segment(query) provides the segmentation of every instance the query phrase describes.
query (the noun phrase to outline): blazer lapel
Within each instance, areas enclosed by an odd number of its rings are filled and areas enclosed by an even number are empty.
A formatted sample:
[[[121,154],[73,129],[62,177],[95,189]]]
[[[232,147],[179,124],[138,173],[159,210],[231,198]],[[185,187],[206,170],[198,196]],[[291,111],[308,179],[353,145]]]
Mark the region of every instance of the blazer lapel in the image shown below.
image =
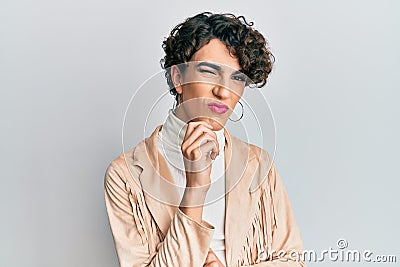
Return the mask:
[[[251,221],[257,210],[257,202],[260,196],[260,191],[251,191],[258,178],[256,172],[259,162],[254,152],[250,149],[249,145],[225,131],[225,137],[226,141],[225,146],[226,189],[225,222],[225,239],[226,261],[229,266],[236,266],[236,262],[245,243],[246,234],[250,229],[251,225]]]
[[[158,125],[150,137],[147,137],[135,153],[135,157],[134,164],[141,166],[142,170],[139,178],[144,194],[146,204],[156,222],[163,234],[165,236],[170,226],[171,221],[177,210],[180,203],[180,199],[173,177],[165,160],[159,152],[157,145],[158,134],[162,127],[162,125]]]

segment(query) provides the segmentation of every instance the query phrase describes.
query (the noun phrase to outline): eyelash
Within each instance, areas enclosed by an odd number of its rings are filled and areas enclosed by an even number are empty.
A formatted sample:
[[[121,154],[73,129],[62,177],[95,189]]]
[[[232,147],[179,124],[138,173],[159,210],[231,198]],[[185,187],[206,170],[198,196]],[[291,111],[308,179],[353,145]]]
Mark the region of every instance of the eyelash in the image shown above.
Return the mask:
[[[204,73],[208,73],[216,75],[216,73],[210,70],[204,69],[199,69],[200,72]]]
[[[233,76],[234,80],[241,81],[245,81],[245,79],[239,76]]]
[[[200,67],[199,71],[203,73],[207,73],[215,75],[217,75],[216,73],[211,70],[205,69],[201,69]],[[245,80],[245,79],[239,76],[233,76],[232,79],[237,81],[244,82]]]

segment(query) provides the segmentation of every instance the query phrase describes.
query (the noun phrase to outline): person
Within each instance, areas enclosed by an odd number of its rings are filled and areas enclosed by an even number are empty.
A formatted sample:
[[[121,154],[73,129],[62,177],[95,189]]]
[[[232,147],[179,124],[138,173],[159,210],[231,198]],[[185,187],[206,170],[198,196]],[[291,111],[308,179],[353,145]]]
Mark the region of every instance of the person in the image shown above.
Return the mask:
[[[248,85],[264,86],[274,63],[274,58],[263,35],[252,27],[243,16],[204,12],[186,19],[175,27],[163,43],[165,55],[161,62],[171,94],[175,96],[176,103],[169,113],[164,123],[157,126],[153,133],[138,144],[112,161],[106,171],[104,181],[104,193],[106,208],[120,267],[146,266],[306,266],[300,257],[291,257],[296,253],[301,256],[303,245],[286,190],[269,153],[256,145],[250,144],[230,134],[225,126]]]

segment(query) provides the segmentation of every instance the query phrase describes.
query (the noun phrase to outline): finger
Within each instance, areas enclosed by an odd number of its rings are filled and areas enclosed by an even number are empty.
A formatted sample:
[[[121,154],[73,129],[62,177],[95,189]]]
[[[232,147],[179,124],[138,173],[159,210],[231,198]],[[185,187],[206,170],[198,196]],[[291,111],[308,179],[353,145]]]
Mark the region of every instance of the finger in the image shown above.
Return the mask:
[[[202,133],[206,132],[215,137],[215,139],[217,138],[216,133],[211,130],[211,129],[204,125],[198,125],[197,127],[193,129],[193,131],[185,136],[184,141],[188,140],[190,144],[191,143],[195,141],[194,140],[198,138]]]
[[[202,121],[198,121],[192,122],[193,121],[189,122],[188,123],[187,129],[185,134],[184,139],[191,134],[196,127],[200,125],[203,125],[211,129],[212,129],[212,127],[209,123]]]
[[[214,159],[220,154],[220,150],[218,141],[215,139],[213,139],[212,142],[205,143],[201,145],[200,146],[200,150],[206,152],[204,153],[208,153],[211,157],[212,160],[216,160]]]
[[[197,147],[201,147],[202,141],[210,140],[215,143],[216,147],[215,152],[219,154],[219,145],[216,134],[214,132],[210,131],[199,132],[195,130],[192,134],[193,135],[189,136],[187,140],[184,140],[181,146],[182,151],[184,151],[191,147],[193,148],[193,144],[198,144]]]
[[[216,146],[213,138],[210,137],[206,135],[205,136],[203,135],[198,138],[194,143],[190,144],[184,152],[185,155],[188,159],[193,160],[199,160],[202,156],[203,155],[210,154],[210,152],[216,151]]]
[[[187,147],[185,151],[186,151],[187,155],[191,155],[196,159],[200,158],[200,156],[204,153],[208,153],[213,152],[214,156],[215,156],[219,153],[219,149],[217,141],[211,136],[207,133],[204,133],[198,137],[194,142]]]
[[[208,123],[204,121],[191,121],[187,123],[188,127],[187,125],[187,132],[190,134],[197,126],[202,125],[203,125],[211,129],[212,129],[212,126]]]
[[[198,125],[191,134],[184,139],[182,144],[181,146],[182,150],[186,150],[188,146],[189,146],[197,140],[202,134],[207,133],[214,139],[218,146],[217,136],[216,133],[211,130],[203,125]]]
[[[201,143],[200,144],[199,150],[207,155],[211,157],[212,160],[216,160],[215,159],[219,153],[219,148],[218,141],[217,141],[214,139],[211,140],[211,143],[208,138],[207,142]]]

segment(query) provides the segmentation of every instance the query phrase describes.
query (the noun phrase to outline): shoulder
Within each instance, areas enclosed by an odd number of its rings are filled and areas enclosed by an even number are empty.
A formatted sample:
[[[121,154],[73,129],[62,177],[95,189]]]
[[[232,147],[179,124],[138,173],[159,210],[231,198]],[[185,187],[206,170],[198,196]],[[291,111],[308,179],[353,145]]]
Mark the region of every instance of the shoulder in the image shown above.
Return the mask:
[[[140,187],[140,183],[138,178],[142,170],[138,164],[136,164],[138,152],[139,153],[145,152],[145,141],[143,140],[132,148],[127,151],[122,153],[112,160],[106,168],[104,180],[105,184],[131,184],[135,187]]]

